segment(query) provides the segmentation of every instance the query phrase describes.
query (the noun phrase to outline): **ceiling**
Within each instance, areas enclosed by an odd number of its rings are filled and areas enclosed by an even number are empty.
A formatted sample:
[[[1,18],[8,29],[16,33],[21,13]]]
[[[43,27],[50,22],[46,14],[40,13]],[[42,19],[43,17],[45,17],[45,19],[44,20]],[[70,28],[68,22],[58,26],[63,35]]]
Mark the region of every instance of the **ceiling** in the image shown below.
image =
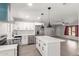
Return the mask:
[[[79,8],[79,4],[77,3],[33,3],[33,5],[32,6],[28,6],[27,3],[12,3],[11,6],[11,14],[15,21],[17,20],[20,21],[18,20],[23,21],[28,21],[37,22],[41,22],[48,23],[50,18],[51,25],[52,24],[63,21],[65,22],[69,22],[70,21],[71,23],[71,19],[73,23],[75,21],[79,19],[77,19]],[[50,5],[51,9],[49,12],[48,8]],[[41,13],[44,13],[44,15],[41,15]]]

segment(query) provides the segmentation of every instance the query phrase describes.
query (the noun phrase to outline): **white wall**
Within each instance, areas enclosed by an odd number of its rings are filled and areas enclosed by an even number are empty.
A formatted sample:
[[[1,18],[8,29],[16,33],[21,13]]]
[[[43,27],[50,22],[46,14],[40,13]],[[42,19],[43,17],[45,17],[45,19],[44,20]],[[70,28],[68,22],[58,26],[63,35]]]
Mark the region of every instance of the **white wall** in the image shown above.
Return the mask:
[[[0,35],[5,34],[7,34],[8,28],[8,23],[2,22],[0,22]]]
[[[5,35],[3,34],[7,35],[7,39],[11,39],[12,37],[13,26],[12,28],[13,24],[12,23],[2,22],[0,22],[0,35]]]

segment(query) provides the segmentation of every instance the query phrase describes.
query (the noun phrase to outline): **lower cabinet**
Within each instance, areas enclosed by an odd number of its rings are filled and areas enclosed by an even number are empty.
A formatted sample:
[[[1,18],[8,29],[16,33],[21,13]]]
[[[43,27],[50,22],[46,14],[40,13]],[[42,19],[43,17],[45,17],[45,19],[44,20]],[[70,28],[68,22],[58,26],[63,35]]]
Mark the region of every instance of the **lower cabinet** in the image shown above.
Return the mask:
[[[54,43],[49,42],[45,42],[37,38],[36,39],[36,47],[43,57],[44,56],[60,56],[60,43],[58,42],[52,42]]]
[[[16,44],[14,45],[10,45],[0,46],[0,56],[17,56],[17,45]]]
[[[23,43],[21,43],[22,45],[27,44],[35,44],[36,42],[35,36],[33,35],[23,35],[22,38],[21,42]]]
[[[28,44],[28,36],[27,35],[23,35],[22,38],[21,42],[23,42],[20,44],[25,45],[23,44]]]
[[[15,40],[15,43],[19,43],[20,45],[25,45],[25,44],[33,44],[36,43],[35,35],[17,35],[17,38],[15,38],[16,40]],[[21,36],[21,38],[19,37],[19,39],[18,39],[18,36]],[[20,41],[19,40],[20,40]]]
[[[13,49],[8,49],[10,50],[6,50],[0,51],[0,56],[17,56],[17,51]]]

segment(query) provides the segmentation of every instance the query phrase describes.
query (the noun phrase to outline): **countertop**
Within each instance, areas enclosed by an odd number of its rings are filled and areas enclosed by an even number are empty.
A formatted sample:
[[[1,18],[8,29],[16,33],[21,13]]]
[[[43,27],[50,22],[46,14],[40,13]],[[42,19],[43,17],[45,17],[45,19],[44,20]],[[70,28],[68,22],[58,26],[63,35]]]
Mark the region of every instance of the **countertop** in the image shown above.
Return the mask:
[[[4,45],[0,46],[0,51],[12,49],[16,49],[17,48],[17,44],[13,44],[9,45]]]
[[[64,37],[54,36],[55,38],[59,38],[63,40],[70,40],[75,41],[79,41],[79,37],[69,36],[64,35],[66,36]]]
[[[32,34],[20,34],[16,35],[13,36],[23,36],[34,35]]]
[[[42,41],[49,43],[50,42],[54,42],[52,43],[57,42],[61,42],[66,41],[59,38],[52,37],[48,36],[36,36],[36,38],[41,40]]]

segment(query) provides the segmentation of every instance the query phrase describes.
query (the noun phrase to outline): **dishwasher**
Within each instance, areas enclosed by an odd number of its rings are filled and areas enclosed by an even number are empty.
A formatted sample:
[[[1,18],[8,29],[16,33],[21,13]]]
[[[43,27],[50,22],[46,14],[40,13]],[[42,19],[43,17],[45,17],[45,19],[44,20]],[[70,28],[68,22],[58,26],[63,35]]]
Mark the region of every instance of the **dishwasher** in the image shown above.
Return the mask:
[[[35,36],[33,35],[28,35],[28,44],[35,44],[36,42]]]

